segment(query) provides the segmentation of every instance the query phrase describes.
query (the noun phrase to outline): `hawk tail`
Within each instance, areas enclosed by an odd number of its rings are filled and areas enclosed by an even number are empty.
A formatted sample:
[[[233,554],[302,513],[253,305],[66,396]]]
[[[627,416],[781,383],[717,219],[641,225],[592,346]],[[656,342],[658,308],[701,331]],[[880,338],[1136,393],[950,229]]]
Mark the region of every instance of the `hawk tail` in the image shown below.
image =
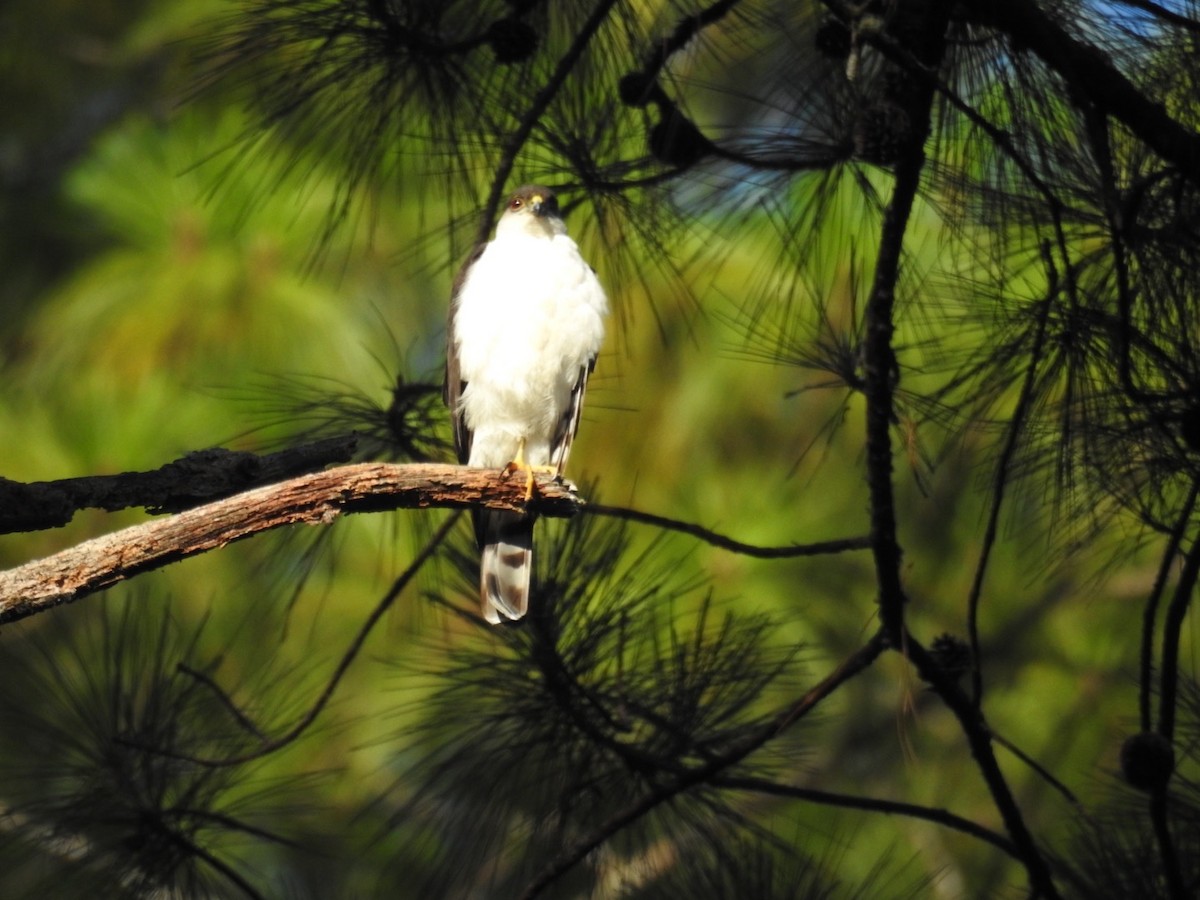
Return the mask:
[[[534,517],[518,513],[493,511],[480,512],[476,526],[479,543],[481,548],[480,589],[482,612],[488,623],[497,624],[503,619],[516,620],[527,614],[532,570],[532,550]]]

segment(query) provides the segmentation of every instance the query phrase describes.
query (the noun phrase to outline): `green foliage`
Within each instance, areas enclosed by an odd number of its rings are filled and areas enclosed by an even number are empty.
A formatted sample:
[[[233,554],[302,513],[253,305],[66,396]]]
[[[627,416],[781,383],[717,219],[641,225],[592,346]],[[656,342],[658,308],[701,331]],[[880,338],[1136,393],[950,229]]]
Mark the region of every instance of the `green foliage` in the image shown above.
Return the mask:
[[[1197,878],[1195,636],[1185,561],[1196,555],[1200,176],[1155,123],[1079,74],[1097,59],[1125,76],[1148,108],[1197,140],[1195,27],[1128,4],[1020,3],[1096,53],[1072,60],[991,4],[867,4],[862,17],[841,3],[608,4],[381,0],[86,4],[19,0],[1,11],[0,92],[9,123],[0,151],[2,476],[27,482],[158,466],[190,449],[226,443],[252,449],[358,429],[365,458],[447,458],[448,425],[436,404],[450,278],[511,184],[539,180],[564,189],[568,221],[616,308],[570,465],[586,496],[703,525],[752,545],[780,547],[885,533],[878,483],[895,503],[898,597],[876,552],[756,559],[675,532],[593,516],[539,527],[537,615],[517,630],[489,630],[474,618],[474,557],[464,528],[436,551],[364,646],[313,727],[280,751],[224,766],[299,721],[441,513],[357,516],[320,532],[258,537],[5,630],[0,728],[0,893],[11,896],[242,896],[514,896],[535,883],[549,896],[984,896],[1013,892],[1031,867],[973,747],[961,712],[983,686],[978,727],[1059,890],[1073,896],[1176,896],[1160,832],[1172,832],[1185,886]],[[1156,730],[1179,693],[1170,796],[1116,790],[1124,736]],[[12,566],[138,518],[85,513],[59,533],[3,537],[0,558]],[[989,829],[991,844],[942,823],[853,806],[864,797],[949,811]],[[822,791],[845,802],[721,788],[720,774]],[[819,717],[802,701],[849,657],[863,666],[820,696]],[[895,223],[906,163],[915,166],[913,211]],[[921,644],[957,650],[952,666],[921,667]],[[902,612],[905,631],[871,638],[885,609]],[[885,276],[888,239],[898,241],[898,275]]]

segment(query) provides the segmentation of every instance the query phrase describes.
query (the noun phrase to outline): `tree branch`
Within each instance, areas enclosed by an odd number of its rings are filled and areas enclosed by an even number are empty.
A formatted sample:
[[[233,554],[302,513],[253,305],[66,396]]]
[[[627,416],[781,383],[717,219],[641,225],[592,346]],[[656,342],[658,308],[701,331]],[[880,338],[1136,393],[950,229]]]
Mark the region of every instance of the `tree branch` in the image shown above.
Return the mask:
[[[1161,859],[1170,900],[1185,900],[1192,895],[1183,876],[1178,852],[1170,828],[1168,813],[1169,794],[1165,785],[1153,790],[1150,800],[1149,815]]]
[[[510,477],[502,471],[436,464],[405,464],[365,463],[334,468],[248,491],[159,520],[136,525],[0,573],[0,624],[14,621],[104,589],[133,576],[265,531],[293,524],[328,525],[344,514],[411,508],[466,508],[480,505],[495,509],[528,510],[551,516],[568,516],[577,511],[581,502],[570,485],[539,475],[534,498],[526,505],[524,477]]]
[[[1103,51],[1077,40],[1031,0],[1013,0],[1005,3],[977,3],[971,5],[979,20],[1008,34],[1017,47],[1028,48],[1049,68],[1057,72],[1079,97],[1084,97],[1099,110],[1118,119],[1143,141],[1195,183],[1200,183],[1200,135],[1173,119],[1163,104],[1144,94],[1111,63]]]
[[[1123,4],[1136,8],[1172,25],[1188,30],[1194,33],[1200,33],[1200,21],[1175,12],[1149,0],[1117,0]]]
[[[589,503],[581,507],[581,512],[645,524],[690,535],[713,546],[735,553],[760,559],[776,559],[835,554],[848,551],[871,549],[870,537],[853,537],[802,544],[778,546],[764,546],[748,544],[695,524],[632,509]]]
[[[260,759],[291,744],[307,731],[329,702],[340,682],[361,651],[372,630],[422,567],[442,544],[458,520],[459,514],[455,513],[446,519],[409,565],[396,579],[360,627],[320,694],[293,726],[276,738],[263,740],[248,751],[222,758],[193,757],[159,750],[152,747],[147,748],[197,765],[214,768],[234,766]]]
[[[597,847],[656,808],[699,784],[705,784],[780,734],[796,721],[804,717],[842,685],[870,666],[887,647],[881,630],[796,702],[783,710],[737,746],[726,753],[680,773],[668,781],[661,782],[646,796],[638,797],[589,833],[565,848],[545,866],[520,895],[521,900],[532,900]]]
[[[1159,700],[1160,702],[1157,732],[1170,743],[1174,741],[1178,685],[1179,651],[1183,624],[1200,576],[1200,538],[1197,538],[1186,555],[1183,567],[1165,617],[1162,641]]]
[[[545,112],[582,56],[587,47],[618,0],[600,0],[590,16],[579,30],[573,42],[558,63],[550,78],[533,98],[520,120],[516,129],[505,141],[492,179],[488,197],[480,214],[475,244],[481,244],[487,240],[499,208],[506,182],[515,164],[517,156]]]
[[[1191,521],[1200,491],[1200,480],[1194,479],[1177,521],[1170,535],[1143,611],[1139,672],[1139,714],[1142,731],[1150,731],[1152,727],[1152,700],[1154,671],[1154,643],[1158,608],[1175,565],[1188,525]]]
[[[1004,442],[996,467],[981,551],[975,569],[967,601],[967,630],[971,653],[971,672],[972,698],[977,707],[982,704],[983,680],[978,623],[978,617],[984,581],[991,555],[998,536],[1001,509],[1009,483],[1013,464],[1023,432],[1026,418],[1033,406],[1039,368],[1041,364],[1047,324],[1054,299],[1058,292],[1057,274],[1048,247],[1043,248],[1047,265],[1049,286],[1039,314],[1028,366],[1015,409],[1010,417]]]
[[[939,824],[987,842],[1016,858],[1020,858],[1012,843],[1005,837],[972,821],[945,810],[898,801],[842,794],[775,782],[762,778],[719,775],[708,782],[714,786],[731,790],[748,791],[798,799],[825,805],[907,816]]]
[[[900,576],[902,552],[898,542],[894,492],[892,481],[893,467],[890,429],[894,414],[895,383],[898,379],[898,367],[892,343],[895,328],[893,310],[907,225],[920,180],[924,157],[921,147],[924,131],[897,166],[893,194],[885,215],[874,280],[865,316],[864,369],[866,408],[866,476],[870,499],[871,536],[879,594],[878,599],[881,619],[894,646],[898,646],[903,630],[905,596]]]
[[[1045,767],[1014,743],[995,731],[989,729],[992,741],[1005,748],[1043,780],[1078,810],[1082,811],[1083,807],[1079,800],[1071,790]]]
[[[95,508],[111,511],[140,506],[154,513],[176,512],[246,490],[351,460],[357,444],[357,435],[347,434],[259,456],[253,453],[216,448],[195,451],[152,471],[71,478],[47,482],[22,483],[0,478],[0,534],[61,527],[69,522],[77,510]]]
[[[977,765],[1004,823],[1017,854],[1026,867],[1032,896],[1055,899],[1060,896],[1051,876],[1051,872],[1028,827],[996,759],[992,746],[993,737],[979,709],[955,681],[947,676],[926,649],[910,635],[906,634],[903,643],[905,654],[913,664],[922,679],[929,683],[958,720]]]

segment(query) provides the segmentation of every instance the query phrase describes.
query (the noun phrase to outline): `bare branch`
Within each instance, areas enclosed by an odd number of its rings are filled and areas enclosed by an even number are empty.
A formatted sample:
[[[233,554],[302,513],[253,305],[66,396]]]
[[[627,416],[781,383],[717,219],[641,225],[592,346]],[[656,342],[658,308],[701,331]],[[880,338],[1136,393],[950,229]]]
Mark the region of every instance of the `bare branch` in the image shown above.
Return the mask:
[[[1178,686],[1179,652],[1183,625],[1200,577],[1200,539],[1196,539],[1187,554],[1175,588],[1175,592],[1166,612],[1162,641],[1159,701],[1158,733],[1169,742],[1174,742]]]
[[[895,414],[894,394],[899,372],[892,341],[895,329],[893,311],[905,236],[913,203],[916,196],[924,163],[922,146],[928,126],[926,109],[926,128],[911,140],[907,153],[897,166],[892,198],[886,211],[876,264],[875,277],[867,307],[865,320],[866,334],[863,346],[867,428],[867,481],[870,499],[871,535],[879,593],[880,616],[895,646],[899,646],[906,599],[900,576],[902,553],[898,540],[893,475],[891,424]]]
[[[755,792],[794,798],[825,805],[907,816],[939,824],[989,843],[1015,858],[1019,857],[1012,843],[1003,836],[972,821],[945,810],[878,798],[847,795],[774,782],[764,778],[721,776],[712,779],[709,784],[726,789]]]
[[[980,551],[967,601],[967,629],[971,652],[972,698],[977,707],[982,704],[983,685],[982,666],[978,626],[978,617],[984,581],[991,555],[997,539],[1002,506],[1011,475],[1011,470],[1023,432],[1026,418],[1034,402],[1037,379],[1042,359],[1047,323],[1054,298],[1058,291],[1058,278],[1049,249],[1047,245],[1043,251],[1047,266],[1049,288],[1039,313],[1033,345],[1030,351],[1027,371],[1017,404],[1010,418],[1004,443],[995,471],[987,521]]]
[[[409,565],[396,579],[360,627],[319,696],[303,715],[288,731],[276,738],[264,741],[247,752],[223,758],[201,758],[172,753],[163,753],[199,765],[213,768],[233,766],[260,759],[293,743],[310,727],[331,699],[338,685],[358,655],[374,627],[419,571],[441,545],[460,517],[457,513],[446,519]]]
[[[263,734],[249,717],[233,700],[210,675],[181,662],[176,665],[176,670],[181,673],[187,675],[206,687],[214,694],[220,703],[231,715],[241,727],[260,740],[267,740]]]
[[[870,549],[870,537],[854,537],[802,544],[768,547],[744,543],[698,525],[632,509],[589,503],[581,507],[581,512],[636,522],[691,535],[709,544],[738,554],[765,559],[775,559],[834,554],[848,551]]]
[[[1061,897],[1053,881],[1049,867],[1025,821],[1020,808],[1000,768],[992,746],[993,736],[979,709],[953,679],[946,675],[932,656],[915,638],[906,633],[903,642],[904,653],[914,665],[922,679],[929,683],[958,720],[976,763],[1003,821],[1019,858],[1025,866],[1029,879],[1032,896],[1056,898]]]
[[[76,511],[91,507],[110,511],[141,506],[154,513],[175,512],[272,482],[326,468],[331,464],[350,461],[358,439],[350,433],[264,455],[214,448],[195,451],[152,471],[81,477],[45,482],[22,483],[0,478],[0,533],[57,528],[68,523]]]
[[[994,742],[1005,748],[1027,766],[1063,797],[1068,802],[1078,810],[1082,810],[1083,806],[1073,792],[1044,766],[1014,743],[993,730],[991,736]]]
[[[581,505],[572,485],[539,475],[534,498],[526,505],[524,477],[508,477],[503,471],[445,465],[365,463],[335,468],[252,490],[160,520],[132,526],[0,574],[0,623],[14,621],[107,588],[130,577],[265,531],[294,524],[328,525],[345,513],[388,511],[400,508],[466,508],[480,505],[498,509],[534,511],[549,516],[571,516]]]
[[[1167,584],[1174,569],[1180,548],[1200,494],[1200,481],[1193,480],[1189,493],[1167,542],[1155,579],[1144,608],[1140,649],[1139,684],[1139,712],[1142,731],[1152,730],[1152,695],[1154,672],[1154,654],[1153,649],[1158,609]]]

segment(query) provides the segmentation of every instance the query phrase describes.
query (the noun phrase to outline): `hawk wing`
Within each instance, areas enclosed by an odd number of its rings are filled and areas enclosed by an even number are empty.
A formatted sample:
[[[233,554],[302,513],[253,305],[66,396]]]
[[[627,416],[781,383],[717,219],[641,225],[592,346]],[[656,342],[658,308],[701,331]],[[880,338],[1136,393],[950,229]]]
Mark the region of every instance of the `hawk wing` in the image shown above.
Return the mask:
[[[463,264],[453,282],[447,326],[446,366],[442,396],[451,416],[455,449],[460,464],[466,464],[470,458],[473,434],[467,425],[459,402],[466,383],[462,380],[455,337],[455,321],[457,313],[459,295],[471,268],[482,254],[487,242],[480,242]]]
[[[559,422],[551,446],[551,462],[560,476],[564,470],[573,440],[579,426],[588,379],[595,366],[596,359],[593,355],[588,361],[587,365],[580,369],[579,376],[572,390],[569,401]]]

